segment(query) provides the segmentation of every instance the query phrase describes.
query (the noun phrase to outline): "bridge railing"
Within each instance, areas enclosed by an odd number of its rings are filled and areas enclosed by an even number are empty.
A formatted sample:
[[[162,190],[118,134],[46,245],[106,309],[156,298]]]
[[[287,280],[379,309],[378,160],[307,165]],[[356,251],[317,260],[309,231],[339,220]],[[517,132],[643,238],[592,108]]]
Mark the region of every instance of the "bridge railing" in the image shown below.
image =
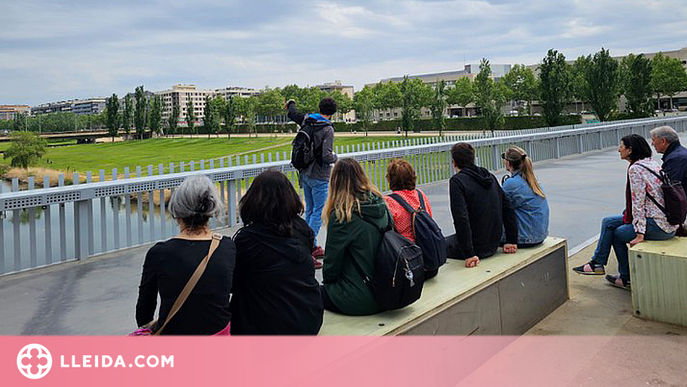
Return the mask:
[[[17,179],[12,182],[12,191],[0,194],[0,275],[75,260],[82,260],[94,255],[165,239],[178,233],[178,226],[167,212],[166,201],[187,176],[204,174],[217,183],[220,196],[228,211],[219,219],[213,220],[212,228],[238,225],[238,202],[255,177],[268,168],[284,172],[301,193],[297,176],[284,153],[261,157],[258,164],[255,154],[251,165],[246,155],[243,165],[237,165],[241,159],[219,159],[219,164],[201,162],[197,171],[193,163],[189,172],[182,163],[178,173],[159,164],[156,176],[152,166],[148,166],[148,176],[143,176],[141,167],[136,168],[136,177],[131,177],[127,168],[122,179],[114,169],[109,181],[102,170],[96,183],[91,173],[87,173],[87,183],[80,184],[78,175],[73,176],[72,185],[65,185],[64,175],[60,175],[57,187],[35,189],[35,178],[29,178],[27,190],[20,190]],[[394,158],[404,158],[414,165],[420,185],[448,179],[453,174],[449,149],[457,141],[468,141],[475,147],[478,164],[493,171],[502,168],[500,154],[511,144],[521,146],[533,161],[554,159],[618,145],[621,137],[634,132],[647,137],[652,128],[668,124],[680,132],[687,131],[687,116],[620,122],[576,128],[509,135],[487,138],[448,136],[441,139],[419,138],[384,144],[366,144],[354,148],[337,148],[340,157],[350,157],[359,161],[372,181],[383,191],[388,190],[385,174],[389,161]],[[51,186],[47,176],[43,182],[44,187]]]

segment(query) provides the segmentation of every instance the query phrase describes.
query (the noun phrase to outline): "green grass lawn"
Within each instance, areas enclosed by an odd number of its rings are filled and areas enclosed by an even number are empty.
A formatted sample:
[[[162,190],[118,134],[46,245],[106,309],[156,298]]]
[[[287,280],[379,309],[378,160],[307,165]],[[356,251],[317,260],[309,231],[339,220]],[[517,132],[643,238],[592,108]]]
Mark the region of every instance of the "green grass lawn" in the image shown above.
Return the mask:
[[[126,166],[134,173],[136,166],[141,166],[144,174],[147,174],[147,165],[153,165],[156,174],[158,164],[163,164],[166,170],[170,162],[175,163],[215,159],[222,157],[241,155],[241,164],[246,153],[251,161],[255,153],[259,162],[261,153],[291,152],[290,137],[233,138],[229,140],[224,137],[218,138],[149,139],[140,141],[131,141],[112,143],[87,144],[48,148],[41,161],[35,166],[68,172],[81,172],[92,171],[96,176],[102,168],[109,174],[116,167],[121,174]],[[335,137],[335,146],[343,146],[401,140],[400,136],[376,137]],[[8,147],[10,143],[0,143],[0,150]],[[9,160],[0,160],[0,164],[8,164]],[[219,162],[215,161],[215,166],[219,167]]]

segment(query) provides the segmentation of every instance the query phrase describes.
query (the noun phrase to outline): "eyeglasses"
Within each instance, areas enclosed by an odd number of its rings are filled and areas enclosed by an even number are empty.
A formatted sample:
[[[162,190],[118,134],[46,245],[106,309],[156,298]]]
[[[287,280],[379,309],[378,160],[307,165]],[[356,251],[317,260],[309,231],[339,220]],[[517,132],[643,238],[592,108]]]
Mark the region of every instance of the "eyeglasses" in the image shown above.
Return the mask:
[[[506,160],[505,152],[503,153],[501,153],[501,158],[505,160]]]

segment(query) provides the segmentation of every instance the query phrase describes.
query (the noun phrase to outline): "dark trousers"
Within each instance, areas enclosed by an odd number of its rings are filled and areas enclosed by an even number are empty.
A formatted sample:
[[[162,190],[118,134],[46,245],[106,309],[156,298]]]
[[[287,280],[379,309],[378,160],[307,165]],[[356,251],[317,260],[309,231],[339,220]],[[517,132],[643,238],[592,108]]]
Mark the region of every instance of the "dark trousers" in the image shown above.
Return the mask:
[[[325,289],[324,285],[321,285],[320,288],[324,309],[333,312],[341,314],[343,314],[339,308],[335,306],[329,297]]]
[[[445,237],[447,248],[447,258],[454,259],[465,260],[472,257],[466,255],[462,247],[461,247],[455,234]],[[495,254],[499,246],[495,246],[493,249],[482,251],[475,250],[475,254],[481,259],[489,257]]]

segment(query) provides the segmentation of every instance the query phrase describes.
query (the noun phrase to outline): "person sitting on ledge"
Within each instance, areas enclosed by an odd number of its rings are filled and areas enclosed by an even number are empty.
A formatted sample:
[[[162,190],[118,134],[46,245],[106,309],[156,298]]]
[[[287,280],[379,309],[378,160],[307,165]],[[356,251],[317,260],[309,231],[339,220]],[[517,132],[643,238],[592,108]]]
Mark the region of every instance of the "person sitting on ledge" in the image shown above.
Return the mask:
[[[239,209],[244,226],[234,236],[237,250],[236,267],[234,273],[231,307],[232,316],[231,335],[316,335],[323,321],[323,307],[318,283],[315,277],[315,268],[310,254],[314,238],[314,232],[300,216],[304,211],[303,205],[293,186],[284,174],[278,171],[268,170],[257,176],[240,202]]]
[[[327,227],[323,273],[322,295],[324,308],[333,312],[351,315],[368,315],[380,312],[371,290],[364,281],[359,269],[367,277],[374,278],[374,263],[382,238],[382,233],[393,221],[381,193],[369,180],[359,163],[353,159],[341,159],[335,165],[332,171],[329,193],[323,214],[323,219]]]
[[[503,246],[504,253],[515,253],[517,249],[518,233],[516,218],[513,208],[504,193],[495,176],[486,169],[475,165],[475,155],[474,148],[469,143],[456,143],[451,150],[453,165],[457,173],[450,178],[449,185],[450,207],[456,233],[446,237],[448,258],[465,260],[465,267],[476,267],[481,259],[494,255],[498,249],[502,234],[502,229],[505,228],[506,242]]]
[[[606,275],[606,279],[614,286],[629,290],[631,285],[628,258],[628,242],[631,247],[646,240],[665,240],[673,237],[678,226],[674,226],[668,223],[666,216],[653,201],[654,200],[663,207],[664,201],[660,178],[653,174],[660,171],[659,165],[651,158],[652,152],[646,140],[638,134],[632,134],[622,138],[618,150],[620,158],[629,162],[626,179],[625,202],[625,209],[622,215],[605,217],[602,221],[601,231],[597,245],[591,260],[585,264],[572,269],[579,274],[596,275],[605,275],[605,269],[612,245],[618,262],[619,275]]]
[[[169,203],[169,211],[180,227],[180,234],[166,241],[156,243],[147,253],[144,261],[136,311],[136,319],[139,327],[148,324],[153,320],[158,294],[161,298],[158,322],[153,331],[163,326],[176,300],[198,266],[208,253],[213,235],[207,224],[209,219],[223,213],[222,205],[214,185],[210,179],[202,175],[197,175],[186,179],[173,193]],[[222,238],[216,250],[209,260],[205,270],[181,308],[168,322],[160,335],[211,335],[228,331],[227,326],[230,320],[229,304],[236,253],[234,242],[229,238]]]
[[[518,227],[518,247],[531,247],[542,243],[548,235],[549,217],[549,206],[545,195],[534,174],[531,160],[522,148],[515,146],[511,146],[501,155],[504,160],[506,170],[511,174],[504,177],[502,188],[509,201],[514,208]],[[501,242],[505,243],[506,237],[504,232]]]
[[[432,217],[432,208],[428,197],[420,190],[416,188],[416,173],[412,165],[403,159],[392,159],[388,165],[386,178],[393,193],[398,195],[415,210],[419,209],[421,205],[420,200],[421,195],[426,212]],[[393,217],[395,231],[399,233],[412,242],[416,242],[413,221],[413,215],[409,212],[397,201],[389,196],[385,196],[384,198]],[[438,273],[438,269],[429,271],[425,270],[424,276],[425,280],[435,277]]]
[[[687,148],[681,145],[679,139],[677,132],[669,126],[661,126],[650,131],[652,144],[658,153],[663,154],[662,159],[662,168],[672,182],[681,182],[682,187],[687,193]],[[675,233],[679,236],[687,236],[687,221]]]

